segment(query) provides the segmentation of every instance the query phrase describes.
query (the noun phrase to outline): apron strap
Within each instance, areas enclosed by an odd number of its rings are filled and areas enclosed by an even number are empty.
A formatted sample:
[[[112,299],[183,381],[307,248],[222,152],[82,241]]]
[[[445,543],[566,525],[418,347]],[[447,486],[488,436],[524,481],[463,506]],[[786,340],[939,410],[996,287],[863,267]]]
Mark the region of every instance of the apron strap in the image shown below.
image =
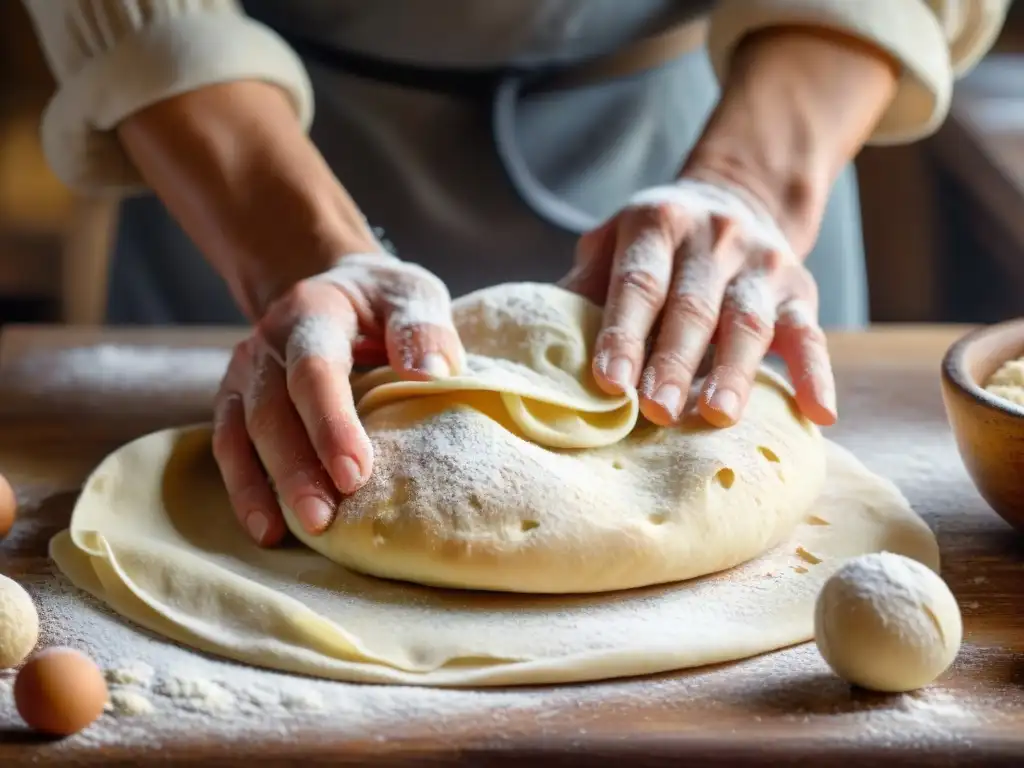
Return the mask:
[[[624,77],[657,68],[700,47],[706,41],[707,23],[704,18],[675,25],[656,35],[642,38],[611,53],[577,63],[535,67],[513,67],[509,66],[478,68],[450,67],[433,67],[401,63],[340,49],[316,40],[291,34],[284,34],[285,39],[301,57],[356,76],[416,89],[447,93],[465,98],[490,100],[499,83],[509,78],[527,81],[536,89],[547,91],[576,88]]]

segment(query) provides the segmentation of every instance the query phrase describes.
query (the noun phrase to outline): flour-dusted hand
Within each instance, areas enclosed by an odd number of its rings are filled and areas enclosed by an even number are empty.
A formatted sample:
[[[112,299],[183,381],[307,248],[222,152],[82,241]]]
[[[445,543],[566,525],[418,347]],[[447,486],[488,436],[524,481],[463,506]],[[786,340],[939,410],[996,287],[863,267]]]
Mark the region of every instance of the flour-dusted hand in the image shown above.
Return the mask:
[[[374,459],[371,444],[357,416],[349,379],[354,364],[382,364],[386,360],[402,377],[422,380],[454,374],[463,364],[464,352],[452,322],[450,295],[444,284],[429,271],[386,254],[347,255],[331,270],[300,282],[274,300],[250,336],[236,347],[215,403],[213,449],[235,513],[253,539],[263,546],[278,542],[286,530],[278,499],[293,511],[307,532],[319,534],[332,523],[341,494],[352,494],[368,480]]]
[[[737,422],[744,410],[758,366],[769,351],[775,349],[788,365],[802,412],[823,426],[835,420],[834,383],[824,335],[817,322],[817,289],[814,280],[771,217],[751,194],[731,184],[684,178],[674,184],[650,189],[636,195],[622,211],[579,241],[575,267],[561,283],[605,305],[603,327],[595,346],[594,373],[601,387],[612,392],[638,387],[644,416],[663,426],[678,421],[689,389],[711,342],[715,344],[713,367],[704,385],[698,407],[707,420],[721,427]]]

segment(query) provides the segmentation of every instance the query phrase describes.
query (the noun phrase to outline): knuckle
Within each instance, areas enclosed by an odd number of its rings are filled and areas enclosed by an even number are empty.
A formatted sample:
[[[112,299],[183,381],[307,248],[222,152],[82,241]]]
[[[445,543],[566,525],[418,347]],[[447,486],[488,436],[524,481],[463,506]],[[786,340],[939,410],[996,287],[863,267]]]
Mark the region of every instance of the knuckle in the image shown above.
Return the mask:
[[[683,293],[676,297],[673,306],[673,312],[687,323],[696,325],[707,331],[713,330],[717,323],[719,313],[705,298],[693,293]]]
[[[645,341],[627,329],[620,326],[610,326],[603,329],[598,335],[596,347],[603,349],[613,348],[619,350],[626,350],[631,348],[642,347]]]
[[[760,269],[771,274],[777,274],[786,271],[791,264],[790,258],[780,250],[775,248],[769,248],[762,250],[757,261]]]
[[[813,346],[819,347],[825,349],[827,345],[827,338],[824,331],[816,321],[815,323],[802,327],[800,330],[804,343]]]
[[[663,305],[667,288],[663,280],[649,271],[643,269],[631,268],[619,273],[617,277],[621,291],[637,298],[649,308],[658,309]]]
[[[628,231],[645,230],[651,230],[663,233],[672,238],[680,228],[686,217],[684,210],[678,202],[667,200],[659,200],[645,203],[631,207],[622,212],[620,220],[620,228]]]
[[[306,354],[295,358],[288,365],[286,376],[289,389],[296,387],[304,389],[314,386],[321,381],[329,380],[332,375],[334,366],[321,354]]]
[[[671,349],[658,350],[650,357],[648,362],[659,374],[659,379],[671,378],[675,380],[692,378],[700,361],[691,360],[677,350]]]
[[[815,308],[817,307],[819,298],[819,291],[817,283],[812,274],[802,265],[797,269],[792,279],[795,296]]]
[[[245,427],[254,440],[272,436],[277,432],[281,421],[278,410],[274,403],[263,400],[257,399],[248,410],[245,417]]]
[[[734,308],[730,315],[729,321],[735,330],[747,333],[760,339],[766,338],[771,335],[773,327],[761,313],[749,310]]]

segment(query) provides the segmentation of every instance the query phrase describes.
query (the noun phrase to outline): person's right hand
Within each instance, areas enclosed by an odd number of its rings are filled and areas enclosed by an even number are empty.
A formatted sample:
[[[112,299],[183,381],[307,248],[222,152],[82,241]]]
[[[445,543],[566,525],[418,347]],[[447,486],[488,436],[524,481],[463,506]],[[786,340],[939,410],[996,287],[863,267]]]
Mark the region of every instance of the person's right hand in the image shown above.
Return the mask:
[[[450,295],[444,284],[427,270],[383,253],[342,257],[333,269],[295,284],[272,303],[247,339],[237,345],[215,401],[213,450],[235,514],[255,542],[266,547],[281,541],[286,529],[278,499],[292,511],[307,532],[321,534],[333,520],[340,497],[354,492],[368,480],[373,462],[372,446],[356,414],[349,378],[355,362],[372,365],[387,362],[402,377],[422,380],[458,372],[465,355],[452,321]]]

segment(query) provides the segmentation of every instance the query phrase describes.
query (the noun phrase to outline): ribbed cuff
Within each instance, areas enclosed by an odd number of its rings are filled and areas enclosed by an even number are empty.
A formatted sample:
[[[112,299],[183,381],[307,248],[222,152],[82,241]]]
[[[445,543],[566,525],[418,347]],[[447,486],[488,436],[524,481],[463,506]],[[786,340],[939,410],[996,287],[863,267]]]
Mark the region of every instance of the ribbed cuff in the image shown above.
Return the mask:
[[[896,95],[879,121],[868,143],[877,145],[907,143],[924,137],[937,130],[947,115],[952,95],[953,77],[948,43],[935,15],[922,0],[721,0],[712,14],[707,47],[713,68],[721,82],[725,83],[734,52],[743,38],[756,31],[774,26],[801,25],[825,27],[856,36],[881,48],[899,61],[903,69]]]
[[[141,29],[86,65],[64,83],[43,114],[42,141],[47,160],[56,174],[67,186],[83,192],[104,191],[131,192],[146,188],[137,171],[122,148],[113,129],[126,117],[161,100],[209,85],[241,80],[263,80],[277,85],[287,92],[303,126],[308,129],[313,117],[312,87],[301,60],[275,32],[248,17],[231,13],[198,13],[175,17]]]

